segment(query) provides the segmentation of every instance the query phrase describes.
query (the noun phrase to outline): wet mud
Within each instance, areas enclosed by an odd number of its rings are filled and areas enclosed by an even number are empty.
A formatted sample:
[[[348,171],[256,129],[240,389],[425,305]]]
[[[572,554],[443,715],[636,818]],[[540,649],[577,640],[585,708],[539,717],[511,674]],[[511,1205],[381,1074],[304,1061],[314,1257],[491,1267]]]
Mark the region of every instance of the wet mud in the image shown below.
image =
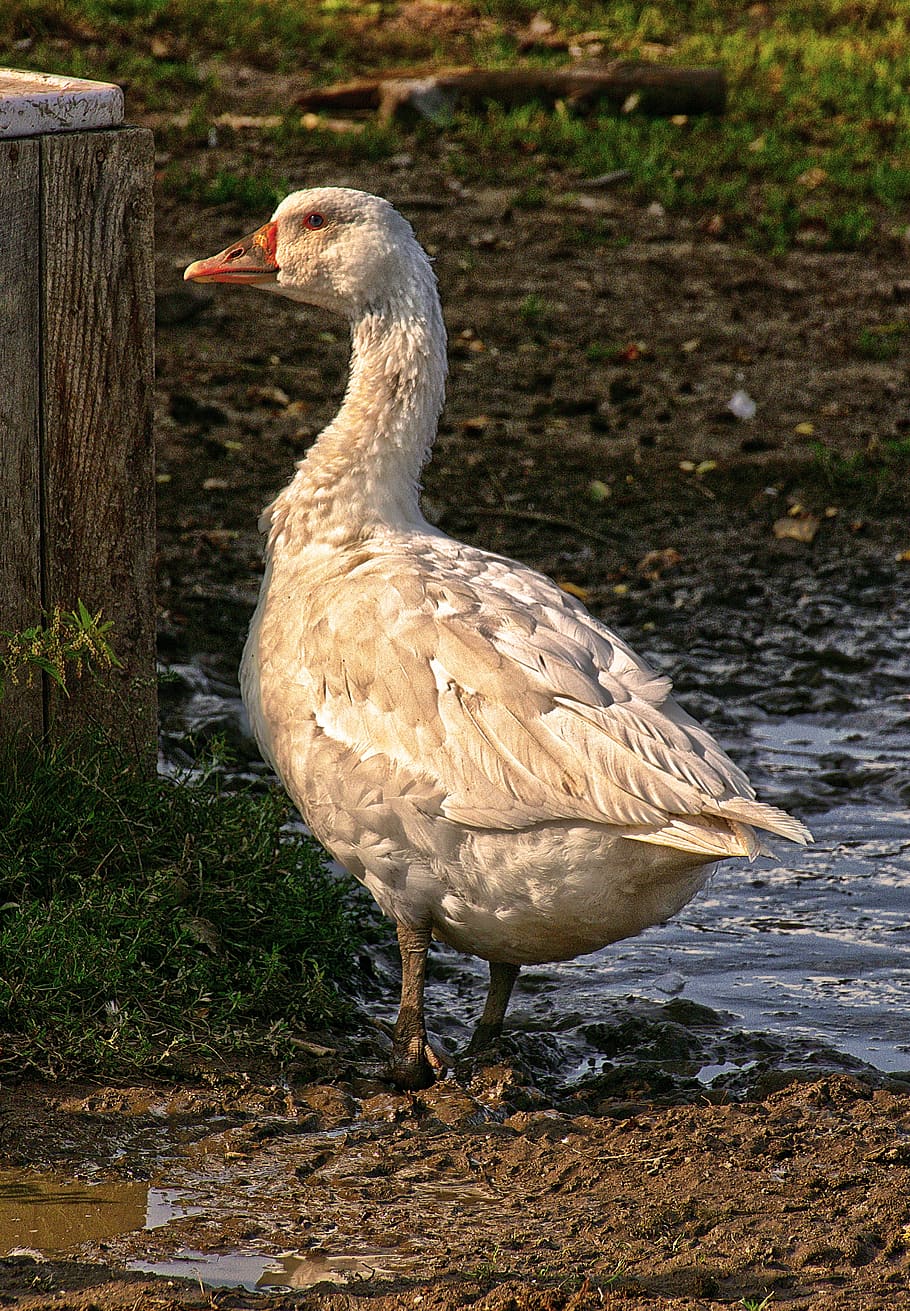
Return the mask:
[[[0,1264],[0,1297],[21,1306],[182,1306],[435,1307],[722,1307],[774,1293],[774,1305],[811,1308],[901,1307],[910,1276],[910,1097],[845,1075],[793,1084],[759,1100],[669,1105],[606,1099],[600,1107],[567,1113],[539,1104],[514,1071],[503,1065],[478,1071],[466,1086],[448,1082],[415,1097],[360,1084],[309,1085],[191,1093],[177,1089],[22,1090],[16,1107],[4,1100],[3,1154],[30,1160],[0,1177],[0,1238],[14,1248]],[[148,1134],[144,1157],[104,1148],[126,1125],[137,1144]],[[72,1134],[94,1139],[91,1159],[71,1147]],[[75,1162],[86,1179],[68,1182]],[[9,1131],[32,1150],[16,1150]]]

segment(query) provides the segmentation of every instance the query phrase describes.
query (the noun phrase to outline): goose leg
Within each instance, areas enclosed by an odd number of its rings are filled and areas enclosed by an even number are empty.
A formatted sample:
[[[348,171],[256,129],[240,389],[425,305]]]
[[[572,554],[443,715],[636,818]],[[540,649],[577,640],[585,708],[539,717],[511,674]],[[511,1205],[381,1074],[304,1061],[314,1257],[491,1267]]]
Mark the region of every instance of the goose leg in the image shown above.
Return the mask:
[[[484,1009],[467,1049],[466,1055],[474,1055],[491,1045],[501,1034],[505,1015],[513,987],[519,973],[519,966],[500,962],[490,962],[490,982]]]
[[[428,1045],[424,1017],[424,989],[427,953],[431,937],[430,928],[413,928],[398,924],[397,931],[402,967],[401,1005],[394,1032],[390,1071],[393,1082],[401,1088],[414,1091],[430,1087],[442,1063]]]

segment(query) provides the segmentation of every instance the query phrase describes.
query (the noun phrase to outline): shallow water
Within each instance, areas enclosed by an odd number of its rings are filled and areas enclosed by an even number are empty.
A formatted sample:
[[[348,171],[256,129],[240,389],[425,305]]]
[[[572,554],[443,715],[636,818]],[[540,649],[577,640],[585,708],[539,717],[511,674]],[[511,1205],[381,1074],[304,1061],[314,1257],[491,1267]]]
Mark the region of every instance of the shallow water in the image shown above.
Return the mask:
[[[0,1174],[0,1256],[24,1252],[37,1252],[46,1257],[69,1252],[85,1244],[93,1244],[141,1229],[157,1229],[182,1216],[198,1213],[199,1208],[188,1201],[180,1189],[150,1187],[145,1183],[128,1180],[107,1180],[97,1183],[68,1177],[23,1170],[2,1170]]]
[[[235,1252],[222,1254],[186,1251],[168,1260],[149,1262],[140,1261],[130,1262],[128,1268],[135,1271],[169,1277],[190,1278],[211,1287],[242,1287],[252,1292],[285,1289],[304,1289],[323,1283],[343,1285],[363,1279],[399,1277],[411,1273],[418,1262],[417,1258],[392,1250],[373,1249],[360,1253],[332,1253],[316,1250],[305,1253],[291,1252],[274,1255]]]
[[[24,1170],[0,1170],[0,1257],[29,1255],[40,1260],[100,1249],[125,1236],[159,1229],[185,1216],[220,1217],[225,1209],[186,1189],[154,1187],[138,1181],[109,1179],[95,1184],[76,1178]],[[252,1291],[310,1287],[321,1282],[343,1284],[362,1278],[399,1276],[410,1271],[419,1257],[393,1249],[364,1248],[358,1251],[330,1252],[318,1249],[268,1254],[247,1251],[213,1252],[182,1250],[166,1259],[127,1261],[127,1268],[136,1272],[187,1278],[211,1287],[242,1287]]]
[[[707,889],[669,923],[580,960],[521,971],[503,1047],[545,1090],[604,1095],[612,1106],[638,1086],[671,1096],[735,1095],[791,1069],[910,1071],[910,930],[906,908],[910,876],[910,572],[835,564],[809,575],[791,560],[771,580],[755,569],[719,583],[684,577],[666,582],[608,617],[610,624],[674,679],[680,700],[710,728],[750,775],[762,798],[790,809],[810,824],[817,842],[806,850],[774,839],[775,858],[721,864]],[[303,1252],[299,1228],[279,1219],[267,1238],[256,1238],[258,1218],[275,1191],[275,1166],[267,1152],[258,1163],[243,1156],[230,1166],[217,1152],[188,1170],[169,1161],[163,1181],[181,1188],[105,1179],[87,1162],[78,1180],[23,1171],[0,1174],[0,1253],[83,1254],[118,1250],[129,1269],[253,1292],[407,1276],[421,1265],[420,1248],[383,1234],[373,1246],[346,1231],[306,1234],[315,1244]],[[266,776],[249,736],[235,681],[236,654],[203,653],[172,669],[162,697],[162,768],[178,768],[192,761],[184,737],[226,736],[240,763],[234,772],[249,780]],[[482,1004],[487,968],[478,961],[435,946],[431,959],[427,1006],[434,1039],[453,1052],[464,1046]],[[413,1192],[440,1208],[491,1205],[481,1183],[418,1179]],[[125,1131],[111,1158],[147,1162],[171,1158],[165,1124]],[[396,978],[391,949],[371,948],[381,988],[363,1002],[376,1019],[394,1019]],[[344,1156],[333,1191],[343,1200],[356,1144]],[[237,603],[237,632],[245,623],[246,609]],[[221,1251],[200,1251],[213,1234]]]
[[[576,1080],[634,1058],[674,1063],[685,1077],[722,1086],[734,1083],[739,1070],[816,1066],[844,1068],[861,1061],[885,1071],[910,1071],[910,933],[907,910],[910,864],[910,570],[899,565],[835,560],[809,571],[798,559],[776,560],[773,578],[756,566],[721,579],[674,578],[628,601],[606,621],[673,678],[678,696],[748,772],[762,799],[787,807],[811,825],[816,844],[805,850],[773,838],[776,858],[721,864],[707,889],[671,923],[577,961],[522,971],[510,1011],[510,1029],[522,1055],[550,1076]],[[164,705],[164,763],[181,760],[180,737],[188,726],[199,738],[223,731],[243,761],[255,761],[233,674],[233,659],[203,653],[173,670]],[[462,1046],[481,1007],[486,967],[442,947],[434,951],[428,995],[430,1024],[445,1047]],[[392,994],[369,1006],[382,1019],[394,1018]]]

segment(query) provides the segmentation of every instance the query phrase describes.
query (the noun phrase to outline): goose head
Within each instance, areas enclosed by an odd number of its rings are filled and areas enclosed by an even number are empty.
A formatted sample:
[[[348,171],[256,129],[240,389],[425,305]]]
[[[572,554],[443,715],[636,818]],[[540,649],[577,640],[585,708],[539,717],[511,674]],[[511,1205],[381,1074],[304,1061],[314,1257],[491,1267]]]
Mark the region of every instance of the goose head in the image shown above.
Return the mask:
[[[265,225],[211,257],[192,262],[183,273],[186,280],[256,286],[300,302],[316,305],[354,320],[398,297],[421,299],[430,265],[408,222],[384,198],[347,188],[322,187],[298,191],[286,196]]]

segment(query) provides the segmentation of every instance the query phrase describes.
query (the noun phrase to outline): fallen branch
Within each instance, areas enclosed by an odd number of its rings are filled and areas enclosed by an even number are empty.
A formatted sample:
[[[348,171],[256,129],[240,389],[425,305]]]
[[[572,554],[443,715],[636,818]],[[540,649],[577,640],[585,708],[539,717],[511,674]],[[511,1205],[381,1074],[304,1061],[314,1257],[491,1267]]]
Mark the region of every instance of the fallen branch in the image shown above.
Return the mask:
[[[510,107],[536,100],[551,104],[560,100],[581,111],[603,102],[627,112],[633,109],[652,115],[723,113],[726,101],[726,78],[719,68],[678,68],[655,65],[618,63],[595,69],[590,68],[485,70],[473,68],[449,69],[431,75],[366,79],[305,91],[296,103],[306,111],[376,110],[383,123],[408,114],[443,123],[449,121],[456,109],[463,107],[479,108],[491,101]]]

